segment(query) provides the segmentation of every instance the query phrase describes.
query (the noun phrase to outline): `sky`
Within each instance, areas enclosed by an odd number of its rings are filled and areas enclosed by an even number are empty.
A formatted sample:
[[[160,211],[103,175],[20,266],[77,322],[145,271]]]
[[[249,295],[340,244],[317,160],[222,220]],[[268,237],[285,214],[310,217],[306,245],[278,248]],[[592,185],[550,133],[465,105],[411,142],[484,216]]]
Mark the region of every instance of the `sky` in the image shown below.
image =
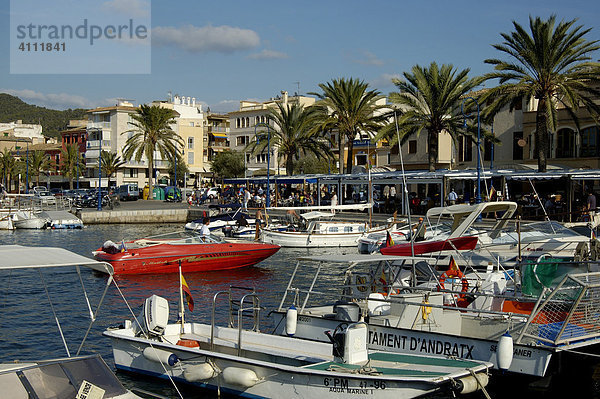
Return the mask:
[[[600,40],[600,1],[515,0],[491,1],[487,0],[425,1],[379,0],[228,1],[182,0],[60,0],[63,4],[51,15],[42,10],[54,1],[28,0],[27,10],[39,10],[52,23],[59,24],[57,14],[74,20],[73,24],[82,23],[74,9],[76,4],[87,4],[91,7],[84,16],[92,21],[103,12],[110,17],[103,22],[121,17],[148,21],[152,44],[126,43],[110,56],[101,55],[99,46],[77,58],[73,55],[58,55],[70,65],[58,72],[39,53],[33,61],[16,60],[13,22],[24,15],[18,13],[21,0],[10,0],[0,0],[0,54],[12,56],[0,57],[0,91],[14,95],[29,103],[56,109],[114,106],[118,98],[131,99],[136,104],[169,99],[169,93],[192,97],[199,103],[215,112],[228,112],[238,109],[240,100],[265,101],[286,89],[290,94],[320,92],[318,85],[336,78],[359,78],[385,95],[395,90],[390,78],[399,77],[416,65],[428,66],[432,62],[451,64],[458,69],[470,69],[470,76],[480,75],[492,70],[483,60],[505,56],[491,46],[502,42],[501,33],[513,32],[513,21],[527,27],[530,15],[546,18],[554,13],[559,20],[579,19],[577,23],[592,30],[586,37],[590,40]],[[133,54],[145,44],[148,56],[147,62]],[[30,66],[39,73],[25,72]],[[78,73],[82,67],[87,73]]]

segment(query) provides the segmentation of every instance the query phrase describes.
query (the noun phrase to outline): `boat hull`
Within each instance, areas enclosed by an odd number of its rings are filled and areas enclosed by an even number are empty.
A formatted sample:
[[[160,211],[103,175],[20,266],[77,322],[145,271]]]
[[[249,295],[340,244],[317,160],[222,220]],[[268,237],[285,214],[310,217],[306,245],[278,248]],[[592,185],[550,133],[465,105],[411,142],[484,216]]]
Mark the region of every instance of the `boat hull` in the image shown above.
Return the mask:
[[[475,236],[466,236],[439,241],[426,241],[410,243],[410,242],[403,243],[389,247],[385,247],[380,249],[381,254],[385,255],[408,256],[413,255],[413,247],[414,249],[414,255],[424,254],[448,250],[474,250],[478,242],[478,238]]]
[[[374,375],[334,371],[339,364],[325,361],[305,359],[300,352],[287,358],[287,361],[275,362],[277,354],[265,356],[248,347],[244,356],[235,355],[234,347],[223,348],[218,343],[212,351],[205,337],[196,336],[201,347],[191,348],[162,342],[133,336],[126,330],[110,330],[103,333],[111,339],[115,364],[117,369],[193,385],[198,387],[251,398],[278,398],[299,397],[342,398],[350,395],[354,398],[413,398],[436,391],[449,382],[447,376],[427,376],[405,373],[404,376]],[[172,367],[149,359],[142,354],[150,345],[160,350],[173,354],[179,359],[193,359],[193,364],[184,360]],[[209,364],[216,373],[194,382],[187,377],[185,371],[201,363]],[[244,386],[243,374],[251,374],[255,379]],[[474,361],[472,365],[474,371],[482,371],[483,367]],[[238,373],[237,383],[233,382],[229,370]],[[269,336],[270,341],[280,341],[282,337]],[[291,339],[290,346],[302,343]],[[238,329],[229,329],[236,334]]]
[[[489,361],[497,369],[497,353],[498,339],[482,339],[425,330],[415,330],[370,324],[369,328],[368,343],[370,349],[417,355],[453,356],[464,359],[479,361]],[[544,377],[554,350],[553,348],[536,347],[525,345],[515,345],[513,351],[513,360],[508,371],[517,373]],[[322,332],[336,327],[340,322],[339,320],[323,318],[304,313],[298,316],[295,337],[326,342]],[[275,334],[285,335],[286,315],[283,311],[273,311],[273,316],[276,327]]]
[[[274,254],[279,250],[280,246],[254,243],[177,244],[170,244],[166,243],[142,248],[136,248],[115,254],[104,253],[101,248],[95,252],[95,259],[109,262],[114,268],[114,274],[133,274],[166,273],[178,272],[180,261],[182,270],[188,272],[215,271],[241,268],[254,265]]]

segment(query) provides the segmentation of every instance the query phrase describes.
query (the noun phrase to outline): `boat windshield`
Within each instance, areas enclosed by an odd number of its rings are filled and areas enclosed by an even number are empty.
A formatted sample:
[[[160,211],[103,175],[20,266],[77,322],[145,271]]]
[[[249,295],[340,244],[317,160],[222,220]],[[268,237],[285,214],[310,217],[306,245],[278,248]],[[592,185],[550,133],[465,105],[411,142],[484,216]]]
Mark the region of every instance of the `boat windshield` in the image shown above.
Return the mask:
[[[188,230],[183,230],[147,237],[135,241],[133,242],[139,245],[151,245],[163,243],[176,244],[188,244],[211,243],[221,243],[225,242],[221,238],[211,234],[206,237],[202,236],[199,232]]]
[[[18,368],[10,368],[5,371],[0,371],[0,379],[3,383],[3,397],[18,398],[27,397],[27,391],[33,391],[34,397],[45,398],[49,397],[49,390],[62,393],[66,397],[78,397],[78,389],[90,390],[93,386],[87,381],[93,376],[93,384],[104,391],[104,397],[109,398],[127,394],[128,393],[98,354],[88,357],[70,358],[33,364]]]

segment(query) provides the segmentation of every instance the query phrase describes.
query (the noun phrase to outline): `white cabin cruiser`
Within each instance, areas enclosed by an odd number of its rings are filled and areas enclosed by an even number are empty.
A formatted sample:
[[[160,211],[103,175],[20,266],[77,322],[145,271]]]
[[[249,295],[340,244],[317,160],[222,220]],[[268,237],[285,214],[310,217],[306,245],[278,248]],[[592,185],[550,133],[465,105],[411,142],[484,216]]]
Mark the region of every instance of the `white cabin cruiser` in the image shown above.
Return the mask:
[[[557,353],[578,348],[582,350],[600,342],[600,322],[594,309],[600,305],[600,275],[597,262],[563,263],[555,259],[527,262],[518,270],[506,270],[496,266],[484,273],[473,270],[469,272],[443,265],[444,274],[432,258],[373,255],[342,255],[335,257],[300,257],[278,309],[274,312],[276,333],[312,340],[323,340],[322,332],[343,323],[351,323],[364,317],[369,326],[369,348],[397,353],[446,355],[460,358],[492,362],[496,368],[516,373],[541,377],[547,375],[551,358]],[[295,277],[298,270],[315,274],[308,287],[296,285]]]

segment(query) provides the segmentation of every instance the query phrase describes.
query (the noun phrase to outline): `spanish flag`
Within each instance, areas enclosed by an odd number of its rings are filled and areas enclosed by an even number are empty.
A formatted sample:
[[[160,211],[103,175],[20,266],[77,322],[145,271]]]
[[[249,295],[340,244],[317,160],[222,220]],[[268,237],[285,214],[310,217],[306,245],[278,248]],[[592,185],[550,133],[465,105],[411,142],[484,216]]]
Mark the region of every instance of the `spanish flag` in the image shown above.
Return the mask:
[[[183,275],[181,275],[182,287],[183,290],[186,297],[187,304],[190,311],[193,311],[194,305],[193,299],[189,288]]]
[[[597,238],[596,235],[595,231],[593,230],[591,230],[591,240],[593,240]]]
[[[449,261],[449,266],[448,270],[459,270],[458,266],[455,261],[452,255],[451,254],[450,263]]]
[[[393,240],[389,231],[387,231],[386,242],[385,241],[385,246],[388,247],[394,246],[394,244]]]

